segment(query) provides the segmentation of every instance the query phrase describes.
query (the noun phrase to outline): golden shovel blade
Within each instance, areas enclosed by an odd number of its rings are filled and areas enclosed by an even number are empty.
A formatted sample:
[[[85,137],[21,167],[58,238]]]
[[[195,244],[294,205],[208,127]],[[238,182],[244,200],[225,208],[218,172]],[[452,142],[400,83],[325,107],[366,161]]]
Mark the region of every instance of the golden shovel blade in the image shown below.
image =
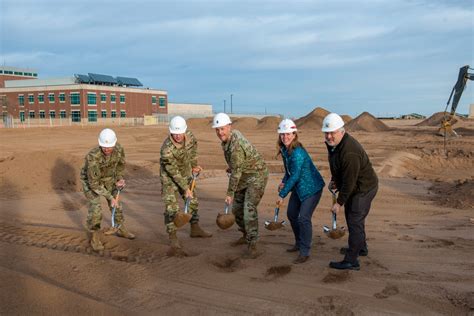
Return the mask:
[[[177,228],[179,228],[183,226],[189,222],[191,220],[192,216],[191,214],[187,213],[178,212],[175,217],[173,221]]]
[[[335,229],[326,230],[325,228],[325,233],[329,238],[334,239],[338,239],[342,238],[345,234],[345,228],[343,227],[339,227]]]
[[[283,228],[285,223],[287,222],[283,221],[277,222],[271,221],[265,221],[265,228],[271,231]]]
[[[216,223],[218,227],[224,230],[230,228],[235,222],[235,218],[234,214],[232,214],[218,213],[216,220]]]

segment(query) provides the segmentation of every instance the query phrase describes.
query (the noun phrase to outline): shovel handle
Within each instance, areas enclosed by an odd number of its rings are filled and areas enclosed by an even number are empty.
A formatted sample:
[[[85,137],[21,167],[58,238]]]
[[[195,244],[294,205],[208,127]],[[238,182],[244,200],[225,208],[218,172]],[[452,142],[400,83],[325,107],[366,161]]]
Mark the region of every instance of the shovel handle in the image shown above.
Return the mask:
[[[115,220],[116,206],[114,206],[112,210],[111,221],[112,227],[115,227]],[[122,191],[123,187],[121,188],[119,188],[116,195],[115,200],[116,198],[116,203],[120,202],[119,201],[120,193]]]
[[[184,213],[187,214],[188,214],[189,207],[191,199],[192,198],[187,197],[189,198],[186,198],[184,209]]]
[[[333,212],[332,215],[332,229],[335,230],[337,229],[337,214]]]
[[[274,222],[277,222],[278,221],[279,211],[279,207],[277,206],[274,211]]]

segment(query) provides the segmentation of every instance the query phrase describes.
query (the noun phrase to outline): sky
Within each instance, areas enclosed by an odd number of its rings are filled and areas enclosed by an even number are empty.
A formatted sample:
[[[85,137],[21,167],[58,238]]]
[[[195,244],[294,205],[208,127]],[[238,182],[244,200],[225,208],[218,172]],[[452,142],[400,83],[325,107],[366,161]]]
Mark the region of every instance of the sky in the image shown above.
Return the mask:
[[[355,116],[367,111],[377,116],[395,116],[414,112],[427,115],[444,110],[452,88],[456,82],[460,66],[469,65],[474,68],[474,0],[401,0],[263,1],[259,0],[169,1],[120,0],[108,1],[0,0],[0,64],[7,66],[35,68],[41,78],[67,77],[76,74],[96,73],[137,78],[147,87],[166,90],[170,102],[197,103],[211,103],[215,112],[225,111],[230,112],[231,94],[233,112],[278,114],[295,118],[306,114],[319,106],[333,112]],[[469,104],[474,103],[474,81],[469,81],[457,109],[459,113],[469,113]]]

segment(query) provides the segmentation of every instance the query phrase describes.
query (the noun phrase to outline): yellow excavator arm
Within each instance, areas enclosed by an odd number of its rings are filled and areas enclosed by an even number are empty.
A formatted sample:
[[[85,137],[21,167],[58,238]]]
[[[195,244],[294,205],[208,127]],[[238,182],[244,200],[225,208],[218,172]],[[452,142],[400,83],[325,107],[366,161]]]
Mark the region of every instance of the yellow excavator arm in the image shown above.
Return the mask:
[[[438,134],[442,136],[457,136],[456,132],[452,129],[452,121],[456,112],[457,107],[465,87],[468,80],[474,80],[474,73],[468,73],[469,69],[474,70],[468,66],[470,65],[465,65],[459,69],[458,79],[451,92],[449,99],[448,99],[444,113],[444,118],[441,124]],[[450,103],[451,103],[451,109],[448,115],[447,111]],[[452,104],[451,102],[452,98]]]

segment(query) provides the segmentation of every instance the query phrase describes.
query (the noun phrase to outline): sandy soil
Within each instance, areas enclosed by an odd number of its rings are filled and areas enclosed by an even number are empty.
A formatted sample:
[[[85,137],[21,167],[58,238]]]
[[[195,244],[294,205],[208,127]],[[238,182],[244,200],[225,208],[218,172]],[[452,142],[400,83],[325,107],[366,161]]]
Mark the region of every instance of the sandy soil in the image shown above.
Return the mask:
[[[86,152],[95,145],[100,128],[48,128],[0,130],[0,314],[53,314],[57,315],[92,314],[118,315],[127,314],[219,315],[226,314],[316,314],[320,315],[413,314],[465,315],[474,312],[474,224],[470,219],[474,217],[474,147],[473,122],[463,124],[467,135],[448,142],[448,159],[443,150],[443,139],[435,135],[436,127],[413,126],[416,122],[384,121],[392,130],[384,132],[353,132],[367,150],[380,177],[380,189],[368,218],[366,227],[370,252],[368,257],[361,257],[361,271],[335,271],[328,268],[329,261],[342,259],[338,251],[348,240],[330,240],[322,232],[322,226],[330,223],[330,195],[325,192],[313,218],[314,243],[310,261],[301,265],[292,265],[295,255],[284,251],[294,242],[290,227],[271,232],[263,228],[263,221],[272,217],[277,185],[282,176],[282,162],[275,159],[276,133],[248,120],[241,120],[241,126],[256,126],[242,131],[264,155],[272,173],[260,209],[261,238],[259,246],[263,254],[255,260],[242,259],[244,247],[230,248],[229,243],[240,236],[235,226],[223,232],[214,224],[217,213],[222,210],[226,187],[225,162],[216,136],[209,126],[202,128],[195,121],[192,128],[199,141],[200,163],[205,169],[197,184],[202,226],[215,234],[211,239],[190,239],[187,225],[178,232],[188,256],[180,258],[167,255],[168,242],[163,223],[163,204],[160,197],[159,168],[159,150],[167,131],[166,127],[123,127],[115,129],[127,155],[127,187],[122,196],[128,228],[139,237],[131,241],[112,236],[102,236],[106,250],[99,254],[91,252],[83,226],[87,212],[86,201],[80,191],[79,170]],[[328,182],[329,173],[322,133],[316,129],[301,129],[300,138]],[[110,214],[104,210],[104,229],[110,225]]]

